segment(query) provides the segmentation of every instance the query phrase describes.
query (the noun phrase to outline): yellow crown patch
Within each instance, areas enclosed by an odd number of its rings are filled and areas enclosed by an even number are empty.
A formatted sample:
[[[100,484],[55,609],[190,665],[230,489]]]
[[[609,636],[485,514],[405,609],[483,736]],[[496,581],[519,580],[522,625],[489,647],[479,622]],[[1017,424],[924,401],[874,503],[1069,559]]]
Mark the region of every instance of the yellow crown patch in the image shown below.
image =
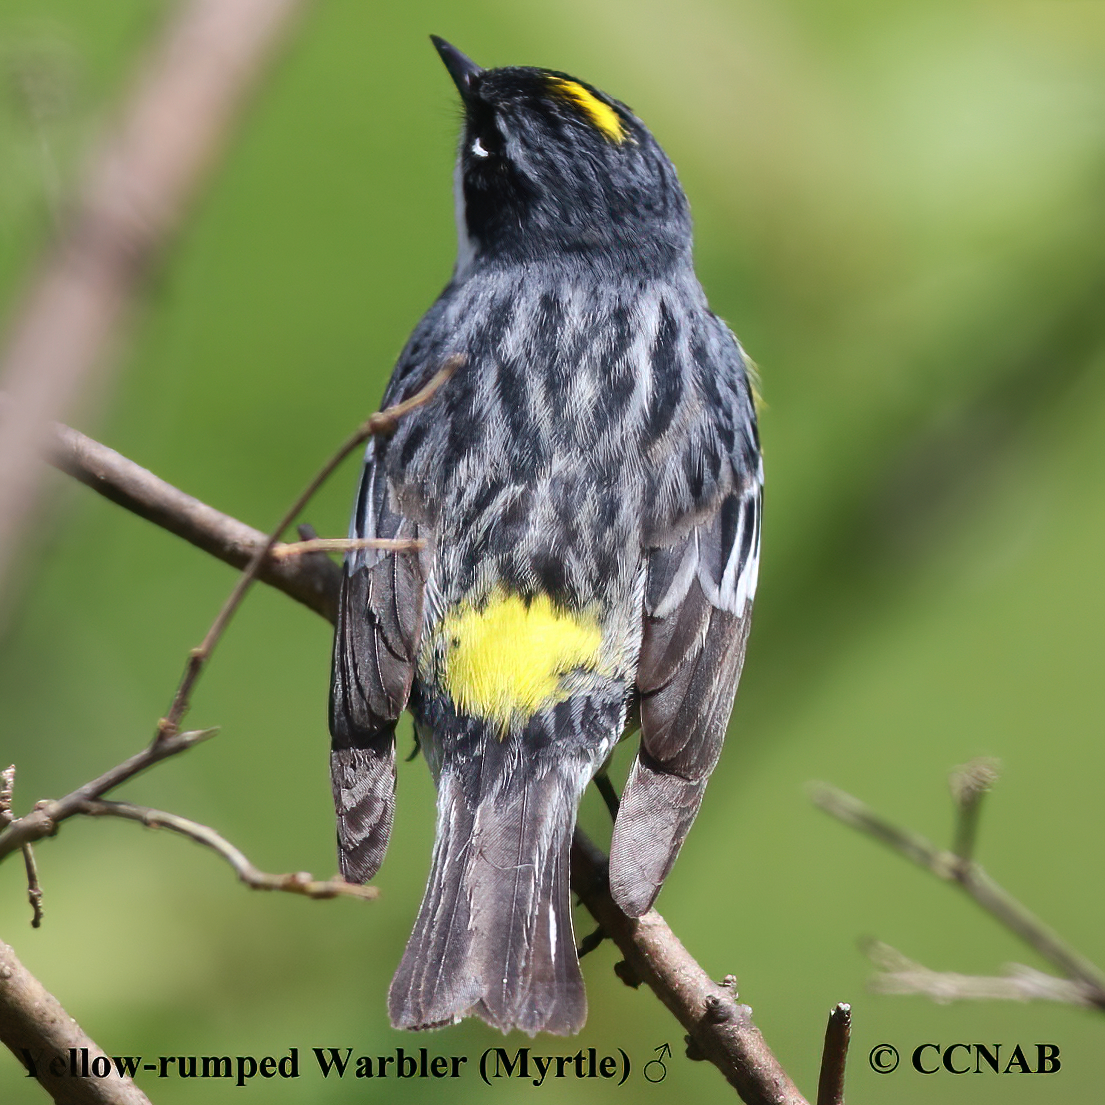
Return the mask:
[[[555,93],[571,103],[609,140],[620,145],[627,137],[627,132],[621,118],[615,109],[600,99],[578,82],[558,77],[550,76],[549,85]]]

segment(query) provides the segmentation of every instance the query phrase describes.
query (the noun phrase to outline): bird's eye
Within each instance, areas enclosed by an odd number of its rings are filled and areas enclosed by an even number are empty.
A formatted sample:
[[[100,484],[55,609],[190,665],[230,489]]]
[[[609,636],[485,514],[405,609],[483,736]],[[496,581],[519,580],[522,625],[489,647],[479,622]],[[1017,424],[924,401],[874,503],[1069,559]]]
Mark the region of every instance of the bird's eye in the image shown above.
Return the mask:
[[[470,110],[468,125],[468,151],[473,158],[483,161],[499,157],[503,151],[503,136],[495,112],[488,105],[476,104]]]

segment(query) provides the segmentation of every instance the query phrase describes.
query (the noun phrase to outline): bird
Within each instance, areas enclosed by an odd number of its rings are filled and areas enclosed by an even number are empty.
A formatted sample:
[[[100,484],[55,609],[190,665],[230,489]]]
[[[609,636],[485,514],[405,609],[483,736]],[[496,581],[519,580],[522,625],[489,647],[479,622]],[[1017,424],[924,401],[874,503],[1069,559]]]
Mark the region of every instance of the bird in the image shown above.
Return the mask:
[[[438,36],[430,36],[459,94],[463,116],[453,183],[459,249],[451,277],[403,348],[384,396],[385,408],[414,397],[447,362],[460,367],[432,397],[368,443],[350,524],[350,538],[398,538],[400,547],[351,549],[345,556],[334,645],[329,715],[339,866],[346,881],[367,882],[383,861],[395,811],[395,724],[406,709],[437,788],[436,834],[426,892],[387,998],[391,1024],[400,1029],[435,1029],[475,1015],[499,1030],[570,1035],[582,1029],[588,1009],[570,913],[569,852],[581,796],[621,738],[640,732],[614,824],[609,857],[609,891],[624,914],[638,918],[652,906],[695,817],[722,747],[744,659],[759,564],[763,478],[752,365],[731,330],[710,309],[693,267],[690,208],[673,166],[647,128],[626,105],[564,72],[532,67],[483,68]]]

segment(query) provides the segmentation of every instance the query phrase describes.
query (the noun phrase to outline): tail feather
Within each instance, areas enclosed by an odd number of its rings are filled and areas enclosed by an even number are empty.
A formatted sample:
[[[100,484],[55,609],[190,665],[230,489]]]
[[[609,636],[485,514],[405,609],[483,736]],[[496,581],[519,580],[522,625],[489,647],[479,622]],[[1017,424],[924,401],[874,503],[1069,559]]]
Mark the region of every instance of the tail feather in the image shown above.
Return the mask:
[[[539,1031],[565,1035],[579,1032],[586,1020],[587,1007],[569,907],[569,853],[571,830],[562,845],[557,848],[550,892],[538,902],[529,941],[528,987],[525,993],[516,995],[512,1009],[509,1004],[509,992],[502,990],[503,1003],[495,1009],[486,997],[479,1015],[506,1031],[513,1026],[532,1036]]]
[[[569,847],[584,773],[552,768],[536,778],[506,780],[480,778],[478,795],[466,796],[459,773],[446,767],[440,774],[438,832],[431,873],[419,915],[389,993],[389,1012],[396,1028],[431,1028],[473,1013],[504,1032],[516,1027],[532,1035],[538,1031],[567,1034],[579,1031],[586,1017],[586,1001],[571,921],[568,876]]]
[[[474,815],[451,775],[442,775],[439,786],[437,831],[430,874],[419,914],[389,991],[389,1016],[394,1027],[415,1029],[439,1027],[457,1021],[482,995],[482,982],[472,954],[473,939],[469,898],[464,892],[464,872],[467,866]]]

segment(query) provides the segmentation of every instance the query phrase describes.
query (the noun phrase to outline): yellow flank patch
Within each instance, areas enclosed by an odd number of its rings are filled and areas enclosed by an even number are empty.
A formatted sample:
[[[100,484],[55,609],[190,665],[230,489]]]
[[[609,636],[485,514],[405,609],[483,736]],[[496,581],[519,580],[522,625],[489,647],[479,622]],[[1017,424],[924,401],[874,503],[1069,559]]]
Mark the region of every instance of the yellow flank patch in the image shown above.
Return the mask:
[[[555,92],[575,105],[586,118],[607,138],[620,145],[628,136],[623,123],[615,109],[601,100],[582,85],[577,82],[558,77],[549,77],[550,85]]]
[[[440,627],[445,643],[444,684],[459,712],[492,720],[507,726],[513,718],[527,719],[540,709],[566,697],[560,688],[560,677],[573,669],[597,667],[602,637],[595,619],[555,608],[547,595],[537,595],[528,604],[519,596],[496,590],[482,609],[465,604],[448,613]]]

